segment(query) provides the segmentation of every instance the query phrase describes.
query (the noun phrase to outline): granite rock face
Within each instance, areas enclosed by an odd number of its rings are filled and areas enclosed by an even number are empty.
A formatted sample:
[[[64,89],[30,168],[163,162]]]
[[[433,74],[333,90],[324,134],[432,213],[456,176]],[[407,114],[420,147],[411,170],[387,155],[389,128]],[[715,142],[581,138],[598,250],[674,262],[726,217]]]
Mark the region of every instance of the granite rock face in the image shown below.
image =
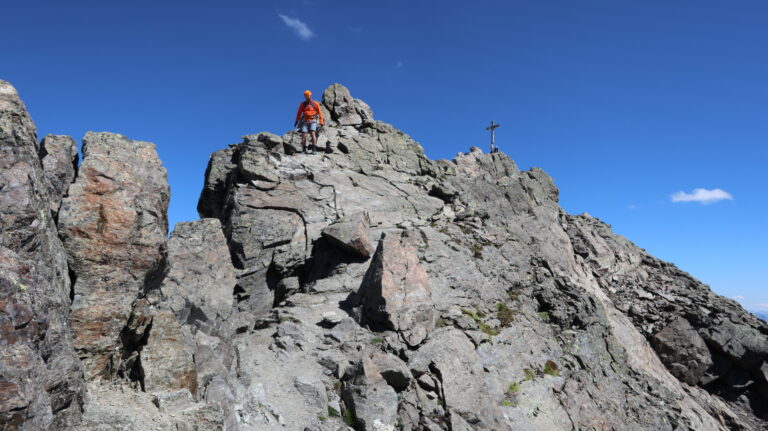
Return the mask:
[[[16,91],[8,82],[0,80],[0,233],[0,343],[0,429],[64,429],[79,423],[85,390],[82,368],[72,347],[72,333],[68,325],[70,284],[65,253],[57,234],[50,209],[56,206],[48,189],[49,172],[45,172],[38,156],[35,127]]]
[[[54,150],[36,151],[34,129],[17,96],[0,85],[0,121],[4,169],[0,198],[3,232],[0,256],[0,409],[4,429],[337,430],[748,430],[765,428],[768,377],[766,324],[668,263],[652,258],[593,217],[567,215],[558,205],[558,191],[551,178],[538,168],[522,171],[503,153],[485,154],[475,147],[451,160],[428,160],[417,142],[390,125],[373,119],[371,109],[338,83],[325,90],[321,107],[328,120],[318,139],[327,152],[309,156],[300,152],[300,134],[255,133],[211,156],[198,206],[202,220],[179,224],[166,242],[167,183],[153,145],[106,133],[86,135],[82,163],[67,191],[50,185],[70,182],[61,162],[42,170]],[[51,215],[53,196],[63,196],[57,227]]]
[[[109,377],[117,372],[121,358],[114,353],[121,348],[124,355],[133,349],[120,339],[135,300],[139,295],[156,288],[161,279],[165,259],[167,238],[167,211],[170,194],[165,172],[152,143],[131,140],[121,135],[89,132],[83,139],[83,160],[76,180],[69,188],[68,196],[63,200],[59,216],[59,233],[65,246],[70,271],[74,274],[73,297],[70,318],[76,348],[83,362],[88,377],[101,376]]]

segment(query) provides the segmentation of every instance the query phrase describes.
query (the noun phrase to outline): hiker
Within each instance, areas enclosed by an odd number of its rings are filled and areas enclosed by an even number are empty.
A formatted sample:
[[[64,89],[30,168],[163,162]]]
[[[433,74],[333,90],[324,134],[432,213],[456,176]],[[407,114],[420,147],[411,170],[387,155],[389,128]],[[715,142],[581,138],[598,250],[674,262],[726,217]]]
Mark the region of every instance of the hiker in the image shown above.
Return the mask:
[[[303,152],[307,154],[306,141],[307,133],[310,132],[312,139],[312,154],[316,154],[317,142],[317,132],[318,123],[324,125],[323,115],[318,102],[311,99],[312,94],[311,91],[307,90],[304,93],[305,100],[300,105],[296,117],[294,128],[301,125],[302,139],[301,141]]]

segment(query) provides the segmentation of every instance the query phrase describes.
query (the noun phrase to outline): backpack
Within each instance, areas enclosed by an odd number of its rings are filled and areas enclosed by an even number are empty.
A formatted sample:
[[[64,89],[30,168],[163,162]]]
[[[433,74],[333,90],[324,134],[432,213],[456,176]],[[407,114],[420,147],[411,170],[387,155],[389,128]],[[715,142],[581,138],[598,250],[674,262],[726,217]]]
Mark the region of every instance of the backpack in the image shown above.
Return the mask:
[[[319,118],[320,108],[319,104],[317,101],[313,100],[310,102],[314,103],[314,107],[317,112],[312,118],[302,118],[302,121],[310,121],[315,120]],[[303,102],[304,108],[305,110],[309,102],[308,100]],[[302,117],[304,114],[304,110],[302,110]]]

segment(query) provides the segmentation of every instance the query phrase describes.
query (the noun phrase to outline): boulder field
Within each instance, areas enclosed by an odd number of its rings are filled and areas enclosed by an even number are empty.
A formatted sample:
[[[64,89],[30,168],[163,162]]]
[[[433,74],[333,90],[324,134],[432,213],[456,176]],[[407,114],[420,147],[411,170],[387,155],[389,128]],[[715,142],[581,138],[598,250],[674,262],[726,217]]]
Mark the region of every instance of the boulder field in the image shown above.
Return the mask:
[[[38,142],[35,126],[13,86],[0,82],[0,430],[296,430],[303,431],[488,430],[755,430],[768,428],[768,325],[673,265],[654,258],[593,216],[567,214],[558,205],[558,189],[542,169],[523,171],[504,153],[485,154],[475,147],[451,160],[429,160],[418,143],[391,125],[375,120],[371,108],[338,83],[324,90],[321,106],[328,124],[320,131],[318,155],[303,154],[298,133],[256,133],[211,155],[197,209],[201,219],[177,224],[169,238],[167,215],[170,190],[154,144],[107,132],[85,134],[81,161],[73,138],[51,134]]]

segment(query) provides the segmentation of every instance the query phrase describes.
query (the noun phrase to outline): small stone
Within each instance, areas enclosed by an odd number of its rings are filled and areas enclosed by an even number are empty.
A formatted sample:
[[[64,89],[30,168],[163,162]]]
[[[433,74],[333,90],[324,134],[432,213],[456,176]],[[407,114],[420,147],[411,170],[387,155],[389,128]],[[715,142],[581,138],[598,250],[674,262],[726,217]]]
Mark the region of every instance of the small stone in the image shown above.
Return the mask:
[[[329,326],[334,326],[341,322],[343,318],[343,317],[338,314],[338,313],[331,311],[322,314],[322,323]]]

